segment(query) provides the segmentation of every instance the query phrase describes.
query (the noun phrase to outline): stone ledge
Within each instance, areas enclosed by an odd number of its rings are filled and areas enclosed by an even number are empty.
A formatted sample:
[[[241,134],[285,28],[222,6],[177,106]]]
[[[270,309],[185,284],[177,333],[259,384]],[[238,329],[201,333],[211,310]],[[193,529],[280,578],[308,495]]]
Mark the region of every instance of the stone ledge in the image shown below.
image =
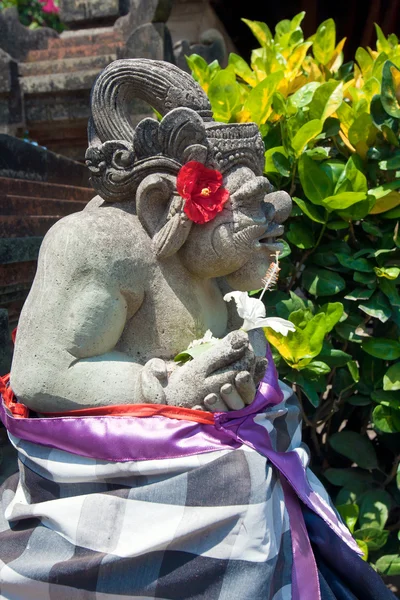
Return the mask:
[[[26,58],[26,62],[32,62],[53,60],[57,60],[66,58],[81,57],[95,56],[115,53],[117,49],[123,47],[123,42],[117,42],[110,44],[98,44],[75,46],[64,48],[59,48],[31,51]]]
[[[24,77],[20,80],[22,91],[26,94],[39,94],[70,91],[91,89],[92,85],[99,73],[99,69],[84,71],[78,71],[67,73],[39,75]]]
[[[28,63],[19,63],[19,72],[21,77],[27,77],[39,75],[43,75],[81,71],[96,69],[100,70],[104,68],[111,62],[117,58],[116,54],[105,54],[105,55],[75,58],[69,58],[56,61],[52,60]]]

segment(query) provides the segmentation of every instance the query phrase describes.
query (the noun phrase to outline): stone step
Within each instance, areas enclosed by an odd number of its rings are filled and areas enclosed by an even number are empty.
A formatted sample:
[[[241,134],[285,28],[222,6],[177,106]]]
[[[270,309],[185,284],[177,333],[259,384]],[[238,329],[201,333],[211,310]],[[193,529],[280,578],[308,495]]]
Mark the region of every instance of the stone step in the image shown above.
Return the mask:
[[[18,196],[66,200],[71,200],[87,202],[95,196],[95,192],[92,188],[64,185],[30,180],[16,179],[0,177],[0,194],[8,194]]]
[[[44,94],[60,92],[86,90],[90,90],[95,80],[99,73],[100,69],[85,70],[63,73],[40,75],[33,75],[28,77],[24,77],[20,79],[21,88],[25,95],[36,94]]]
[[[105,43],[85,45],[75,45],[71,47],[62,48],[58,48],[30,51],[27,56],[25,62],[32,62],[54,60],[58,60],[67,58],[95,56],[109,54],[114,54],[118,49],[123,47],[123,42],[117,42],[113,43]]]
[[[124,41],[121,34],[118,30],[108,29],[104,32],[94,33],[87,33],[86,30],[82,30],[80,35],[66,37],[50,38],[48,44],[48,49],[61,48],[94,44],[104,44]]]
[[[19,72],[20,76],[24,77],[80,71],[91,70],[97,69],[99,71],[106,67],[111,62],[117,58],[117,54],[104,54],[106,55],[93,56],[78,58],[71,58],[56,60],[50,60],[27,63],[19,63]]]
[[[60,39],[67,39],[72,38],[76,39],[84,35],[91,35],[91,36],[104,34],[105,33],[109,33],[117,31],[118,34],[118,28],[116,31],[113,26],[100,26],[98,27],[90,27],[83,29],[67,29],[62,32],[59,36]]]
[[[6,195],[0,195],[0,214],[7,216],[14,215],[56,216],[61,217],[81,210],[85,207],[86,202],[82,201],[51,199],[45,199],[36,197],[16,196],[4,194]]]
[[[0,237],[7,238],[34,236],[43,236],[59,219],[59,217],[51,216],[6,216],[0,215]]]

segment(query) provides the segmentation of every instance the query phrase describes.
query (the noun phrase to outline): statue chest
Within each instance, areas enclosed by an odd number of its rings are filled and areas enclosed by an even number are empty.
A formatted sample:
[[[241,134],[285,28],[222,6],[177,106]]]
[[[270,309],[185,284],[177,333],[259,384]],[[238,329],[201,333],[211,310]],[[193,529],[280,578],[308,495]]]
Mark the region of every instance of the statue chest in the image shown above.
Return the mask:
[[[199,284],[195,281],[184,277],[173,278],[168,281],[161,277],[153,279],[151,285],[145,292],[141,307],[127,323],[116,349],[129,355],[143,363],[153,357],[159,357],[165,359],[171,359],[178,353],[187,348],[190,342],[203,336],[209,328],[215,337],[225,336],[227,325],[227,306],[215,281]]]

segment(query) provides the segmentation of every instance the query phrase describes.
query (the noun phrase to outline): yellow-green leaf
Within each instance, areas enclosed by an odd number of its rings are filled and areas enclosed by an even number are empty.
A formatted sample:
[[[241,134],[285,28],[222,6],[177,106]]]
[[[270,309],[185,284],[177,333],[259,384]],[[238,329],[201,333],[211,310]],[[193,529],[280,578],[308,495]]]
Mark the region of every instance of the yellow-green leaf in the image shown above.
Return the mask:
[[[253,34],[259,42],[263,47],[267,47],[271,44],[273,37],[269,28],[265,23],[257,21],[253,21],[246,19],[242,18],[241,20],[249,27]]]
[[[342,103],[343,99],[343,82],[337,83],[339,82],[333,80],[323,84],[317,88],[313,96],[312,102],[310,106],[310,115],[311,119],[319,119],[324,122],[329,117],[334,114]]]
[[[318,119],[314,119],[304,124],[297,132],[292,141],[292,147],[295,153],[296,157],[299,157],[308,143],[316,137],[322,131],[323,125],[322,121]]]
[[[335,51],[336,37],[336,27],[333,19],[328,19],[321,24],[318,28],[313,41],[313,54],[317,61],[325,65],[330,61]]]
[[[271,107],[272,97],[278,84],[284,77],[284,71],[280,71],[271,74],[253,88],[250,92],[244,106],[244,110],[249,112],[253,121],[259,125],[264,123],[268,116]]]
[[[229,58],[229,64],[234,68],[235,74],[239,77],[244,81],[253,87],[257,85],[257,81],[256,77],[254,73],[244,59],[238,55],[234,53],[230,53]]]

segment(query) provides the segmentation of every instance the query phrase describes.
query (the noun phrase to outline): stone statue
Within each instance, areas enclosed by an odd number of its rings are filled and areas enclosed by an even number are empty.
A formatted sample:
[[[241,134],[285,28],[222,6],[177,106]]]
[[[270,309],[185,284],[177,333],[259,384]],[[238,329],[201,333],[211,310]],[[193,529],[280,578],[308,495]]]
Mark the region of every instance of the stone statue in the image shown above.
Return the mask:
[[[88,598],[136,598],[204,600],[327,599],[337,595],[367,600],[393,600],[377,574],[358,555],[361,551],[333,507],[326,491],[308,467],[308,452],[302,443],[299,405],[291,388],[280,381],[269,352],[256,336],[261,323],[271,322],[260,299],[249,298],[245,291],[260,287],[261,280],[275,278],[277,241],[292,203],[285,192],[273,192],[263,175],[263,144],[256,125],[214,123],[206,96],[190,76],[170,64],[129,58],[112,63],[99,77],[93,89],[87,161],[98,194],[82,212],[62,219],[50,230],[42,245],[35,281],[20,318],[10,384],[0,377],[0,417],[19,456],[19,473],[8,478],[0,488],[1,598]],[[145,118],[133,131],[128,112],[135,97],[146,101],[163,116],[161,121]],[[214,337],[219,339],[182,365],[172,359],[192,342]],[[228,312],[234,298],[244,319],[240,331]]]
[[[256,290],[275,255],[282,226],[292,207],[287,192],[275,192],[263,174],[264,146],[256,124],[226,124],[214,122],[207,96],[191,77],[171,64],[143,59],[130,59],[113,61],[96,80],[91,97],[92,118],[89,124],[89,147],[85,156],[97,194],[81,212],[65,217],[50,229],[42,244],[36,277],[21,315],[11,373],[11,386],[19,400],[35,411],[43,413],[114,404],[155,403],[216,411],[242,407],[254,398],[256,384],[262,377],[266,366],[265,354],[250,346],[247,334],[236,329],[222,296],[227,289]],[[172,358],[194,340],[202,337],[208,329],[221,340],[212,349],[186,364],[177,367]],[[130,107],[136,98],[147,102],[163,116],[161,121],[145,118],[133,130],[129,118]],[[205,214],[187,215],[190,200],[196,213],[196,198],[210,195],[210,201],[222,199],[223,204]]]

